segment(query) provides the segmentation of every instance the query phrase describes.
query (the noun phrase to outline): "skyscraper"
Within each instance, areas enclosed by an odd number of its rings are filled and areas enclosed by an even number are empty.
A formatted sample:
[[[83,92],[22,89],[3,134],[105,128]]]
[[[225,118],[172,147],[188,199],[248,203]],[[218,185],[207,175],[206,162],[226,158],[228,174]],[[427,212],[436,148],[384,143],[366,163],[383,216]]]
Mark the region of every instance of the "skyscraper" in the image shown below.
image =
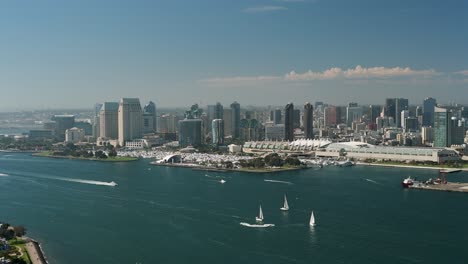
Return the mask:
[[[96,103],[94,107],[95,113],[94,112],[93,125],[93,134],[92,134],[95,140],[96,139],[100,136],[100,111],[102,107],[103,104],[99,103]]]
[[[99,137],[103,138],[114,139],[118,139],[118,118],[119,102],[105,102],[102,106],[99,116],[100,124],[100,133]]]
[[[193,147],[200,146],[202,143],[202,120],[200,119],[189,119],[185,118],[187,119],[181,120],[178,122],[179,130],[179,146],[181,147],[185,147],[190,145],[195,146]]]
[[[304,106],[304,118],[303,122],[304,130],[304,134],[306,139],[312,139],[314,138],[313,129],[313,107],[308,101]]]
[[[330,127],[335,126],[338,124],[337,121],[337,108],[338,107],[329,105],[330,106],[325,107],[324,112],[324,123],[326,127]]]
[[[131,140],[141,138],[143,134],[143,114],[139,99],[137,98],[122,98],[119,103],[118,116],[118,138],[120,146],[125,146],[125,142]]]
[[[232,136],[234,139],[238,139],[240,136],[240,104],[236,102],[235,102],[231,104],[231,115],[232,113],[231,124]]]
[[[225,136],[227,136],[231,135],[232,131],[231,127],[232,125],[232,111],[229,107],[229,109],[224,109],[223,112],[224,130]]]
[[[214,119],[212,122],[212,143],[216,145],[220,145],[224,144],[224,121],[221,119]]]
[[[358,106],[357,103],[349,103],[347,108],[346,109],[346,123],[348,127],[351,127],[353,122],[357,122],[361,120],[363,111],[362,107]]]
[[[434,112],[434,147],[449,147],[451,144],[451,138],[450,140],[451,132],[451,127],[450,123],[451,119],[451,112],[445,108],[435,107]]]
[[[377,105],[369,105],[369,109],[368,113],[369,123],[374,124],[375,124],[377,116],[378,118],[379,116],[381,111],[381,107]]]
[[[75,123],[75,116],[73,115],[54,115],[52,119],[55,123],[55,134],[58,139],[59,140],[64,141],[65,139],[65,134],[66,130],[74,127]]]
[[[143,111],[146,116],[148,119],[152,116],[152,120],[149,120],[147,121],[148,125],[150,122],[152,125],[152,127],[147,127],[146,130],[147,130],[146,133],[155,133],[157,130],[157,121],[156,106],[154,102],[150,101],[149,103],[145,105]]]
[[[427,98],[425,98],[423,102],[423,126],[434,126],[434,114],[435,108],[437,104],[436,101],[436,99],[429,97]]]
[[[281,109],[276,109],[272,111],[273,114],[271,119],[274,123],[275,124],[281,124],[282,120],[282,116]]]
[[[395,117],[395,122],[398,127],[402,127],[402,124],[405,122],[403,121],[402,123],[401,116],[401,112],[404,110],[408,110],[409,105],[408,101],[409,103],[408,99],[402,98],[396,98],[395,101],[395,112],[396,110]]]
[[[409,117],[409,111],[407,110],[403,110],[402,112],[401,110],[400,117],[401,122],[400,126],[404,129],[405,129],[405,119]]]
[[[285,140],[289,141],[293,141],[294,139],[294,107],[293,103],[288,103],[285,107],[285,113],[284,117],[285,123]]]
[[[300,128],[301,124],[301,113],[299,109],[294,109],[293,112],[293,124],[294,128]]]

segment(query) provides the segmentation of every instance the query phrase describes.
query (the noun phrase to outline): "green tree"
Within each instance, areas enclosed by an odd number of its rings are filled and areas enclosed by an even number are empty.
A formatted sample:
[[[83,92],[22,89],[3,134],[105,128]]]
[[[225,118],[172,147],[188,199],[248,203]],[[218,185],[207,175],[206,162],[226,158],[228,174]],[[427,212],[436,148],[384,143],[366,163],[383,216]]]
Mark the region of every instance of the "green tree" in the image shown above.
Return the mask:
[[[21,237],[25,235],[26,233],[26,229],[25,227],[20,225],[21,226],[16,226],[14,227],[14,231],[17,237]]]

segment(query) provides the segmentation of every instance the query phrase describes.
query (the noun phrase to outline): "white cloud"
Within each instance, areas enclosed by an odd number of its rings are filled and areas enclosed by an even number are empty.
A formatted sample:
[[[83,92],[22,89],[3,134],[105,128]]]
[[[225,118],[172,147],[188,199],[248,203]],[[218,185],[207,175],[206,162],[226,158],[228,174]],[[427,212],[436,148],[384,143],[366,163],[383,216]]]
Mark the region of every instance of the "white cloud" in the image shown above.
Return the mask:
[[[283,6],[257,6],[255,7],[250,7],[243,10],[243,12],[250,13],[254,13],[271,12],[278,11],[287,10],[287,8]]]
[[[248,76],[226,77],[228,78],[218,77],[205,79],[198,81],[210,85],[225,85],[229,86],[242,85],[249,85],[276,82],[303,82],[308,81],[331,80],[386,80],[394,78],[409,77],[420,77],[424,78],[436,76],[441,74],[432,69],[420,70],[415,70],[408,67],[395,67],[391,68],[383,67],[374,67],[366,68],[359,65],[354,68],[344,69],[337,67],[330,68],[319,72],[315,72],[310,70],[302,73],[292,71],[282,76],[267,75],[263,76]]]
[[[322,72],[314,72],[310,70],[304,73],[297,73],[293,71],[285,75],[285,79],[293,81],[325,80],[336,79],[382,79],[396,77],[404,77],[425,76],[425,77],[437,75],[438,74],[435,70],[431,69],[425,70],[414,70],[408,67],[396,67],[392,68],[382,67],[376,67],[366,68],[359,65],[354,68],[344,70],[340,68],[331,68],[326,70]]]

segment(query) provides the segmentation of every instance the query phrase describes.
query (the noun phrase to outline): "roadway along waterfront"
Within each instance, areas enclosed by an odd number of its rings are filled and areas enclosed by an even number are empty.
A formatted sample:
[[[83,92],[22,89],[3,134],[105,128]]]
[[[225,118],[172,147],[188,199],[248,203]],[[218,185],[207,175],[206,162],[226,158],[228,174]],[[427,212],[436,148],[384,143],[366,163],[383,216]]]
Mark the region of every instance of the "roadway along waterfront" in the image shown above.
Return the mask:
[[[401,188],[401,180],[410,176],[423,180],[437,177],[437,170],[360,166],[340,168],[332,166],[321,169],[309,169],[268,174],[208,172],[169,167],[152,166],[150,158],[127,163],[112,163],[35,157],[25,153],[0,153],[0,217],[2,221],[23,225],[28,228],[28,236],[40,241],[49,263],[272,263],[465,263],[465,246],[468,242],[466,201],[468,197],[465,193],[417,191]],[[241,221],[253,225],[261,203],[266,223],[276,225],[265,229],[242,226]],[[450,182],[468,182],[468,172],[459,172],[446,176]],[[284,193],[288,197],[290,212],[284,213],[278,209],[283,205]],[[317,226],[311,230],[308,225],[310,214],[313,209]],[[116,182],[118,186],[110,186],[108,182]]]

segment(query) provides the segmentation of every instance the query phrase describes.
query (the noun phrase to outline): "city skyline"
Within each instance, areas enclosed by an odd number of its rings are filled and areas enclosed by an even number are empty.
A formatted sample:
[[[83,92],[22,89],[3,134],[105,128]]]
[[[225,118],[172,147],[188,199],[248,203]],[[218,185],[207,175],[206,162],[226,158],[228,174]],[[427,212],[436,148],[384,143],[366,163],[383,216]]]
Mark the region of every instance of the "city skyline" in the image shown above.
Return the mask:
[[[187,1],[153,2],[110,1],[70,3],[54,1],[24,5],[17,2],[0,3],[0,19],[4,40],[0,45],[0,72],[0,110],[83,108],[98,101],[109,101],[116,97],[152,98],[159,107],[181,107],[196,102],[203,106],[218,101],[225,105],[238,101],[245,105],[282,105],[287,102],[325,101],[339,106],[355,100],[361,104],[381,103],[381,98],[404,97],[414,103],[421,101],[427,96],[437,98],[440,103],[453,102],[467,104],[468,100],[457,95],[468,87],[468,40],[463,27],[468,20],[464,13],[468,4],[457,1],[392,1],[322,1],[318,0],[288,1],[284,0],[224,1],[203,0],[195,3]]]

